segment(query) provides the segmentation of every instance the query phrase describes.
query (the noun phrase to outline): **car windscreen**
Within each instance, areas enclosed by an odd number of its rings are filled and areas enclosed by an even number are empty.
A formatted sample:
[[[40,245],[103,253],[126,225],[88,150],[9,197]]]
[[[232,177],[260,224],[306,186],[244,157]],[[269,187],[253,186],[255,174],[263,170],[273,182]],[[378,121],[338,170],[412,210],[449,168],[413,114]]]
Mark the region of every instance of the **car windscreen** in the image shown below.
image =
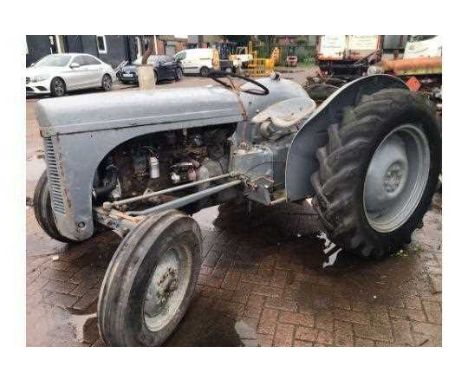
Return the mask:
[[[70,60],[71,56],[69,55],[50,55],[45,57],[39,61],[35,64],[35,67],[47,67],[45,66],[54,67],[63,67],[67,65]]]

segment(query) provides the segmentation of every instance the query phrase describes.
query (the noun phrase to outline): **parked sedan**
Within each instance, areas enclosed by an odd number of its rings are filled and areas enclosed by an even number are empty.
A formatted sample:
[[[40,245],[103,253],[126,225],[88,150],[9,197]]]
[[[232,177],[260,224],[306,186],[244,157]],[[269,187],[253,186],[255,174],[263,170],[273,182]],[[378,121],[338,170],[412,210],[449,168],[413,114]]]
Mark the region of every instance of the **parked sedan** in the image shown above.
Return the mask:
[[[26,69],[26,95],[50,94],[53,96],[63,96],[69,91],[92,88],[101,88],[105,91],[111,90],[112,84],[116,79],[115,73],[112,67],[93,56],[88,54],[83,54],[72,53],[68,54],[53,54],[46,56],[36,63]]]
[[[153,55],[148,58],[148,64],[153,65],[155,78],[156,83],[162,80],[172,80],[179,81],[182,77],[183,72],[179,63],[172,57],[164,55]],[[133,61],[131,65],[126,65],[116,74],[122,83],[138,83],[138,68],[141,64],[141,57]]]

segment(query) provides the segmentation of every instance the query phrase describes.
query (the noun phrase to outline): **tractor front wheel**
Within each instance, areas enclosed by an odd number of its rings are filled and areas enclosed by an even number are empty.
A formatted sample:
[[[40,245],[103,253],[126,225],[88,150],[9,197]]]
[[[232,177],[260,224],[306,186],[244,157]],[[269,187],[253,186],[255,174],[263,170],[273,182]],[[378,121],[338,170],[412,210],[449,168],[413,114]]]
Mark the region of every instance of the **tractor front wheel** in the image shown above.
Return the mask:
[[[52,208],[51,196],[48,182],[47,171],[44,171],[39,180],[34,191],[33,204],[35,217],[39,225],[45,232],[48,236],[56,240],[66,243],[73,243],[77,241],[64,237],[59,231],[56,224],[54,214]]]
[[[429,100],[418,94],[400,89],[386,89],[369,96],[364,96],[356,107],[345,109],[340,123],[331,125],[328,130],[328,143],[316,151],[320,169],[312,175],[312,184],[317,196],[319,213],[329,231],[329,237],[347,251],[368,258],[381,258],[394,252],[411,241],[412,232],[422,224],[422,220],[429,207],[436,188],[441,167],[441,137],[433,108]]]
[[[173,210],[150,216],[138,224],[122,241],[109,265],[101,288],[98,305],[98,320],[101,336],[109,346],[159,346],[171,335],[184,315],[189,305],[194,291],[200,268],[200,259],[202,238],[198,224],[190,217],[178,211]]]

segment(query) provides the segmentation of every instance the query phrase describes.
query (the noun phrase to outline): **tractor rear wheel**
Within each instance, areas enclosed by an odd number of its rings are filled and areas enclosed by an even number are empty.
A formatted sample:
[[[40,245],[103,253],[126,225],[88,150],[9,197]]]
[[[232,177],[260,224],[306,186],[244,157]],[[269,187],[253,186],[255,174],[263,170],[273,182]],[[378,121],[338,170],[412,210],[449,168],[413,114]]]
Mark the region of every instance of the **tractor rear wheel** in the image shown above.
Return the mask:
[[[194,292],[200,268],[200,259],[202,242],[200,228],[194,219],[178,211],[172,210],[150,216],[138,224],[122,241],[110,263],[101,287],[98,305],[98,320],[100,332],[103,339],[109,346],[159,346],[172,334],[187,310]]]
[[[319,214],[328,230],[329,237],[347,251],[368,258],[381,258],[394,252],[411,241],[412,232],[422,224],[422,220],[429,207],[436,188],[441,167],[441,137],[432,104],[424,96],[402,89],[386,89],[369,96],[364,96],[358,106],[345,109],[340,123],[328,127],[328,143],[317,150],[319,169],[312,176],[312,184],[317,196]]]

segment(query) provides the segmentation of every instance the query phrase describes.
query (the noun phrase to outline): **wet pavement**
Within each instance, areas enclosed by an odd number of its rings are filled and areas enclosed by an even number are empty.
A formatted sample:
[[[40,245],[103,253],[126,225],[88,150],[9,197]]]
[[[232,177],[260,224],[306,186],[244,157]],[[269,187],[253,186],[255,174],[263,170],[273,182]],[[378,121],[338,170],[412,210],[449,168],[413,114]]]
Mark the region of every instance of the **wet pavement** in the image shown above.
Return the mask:
[[[321,228],[316,215],[309,205],[282,205],[274,207],[254,206],[249,213],[246,204],[229,204],[206,209],[194,215],[201,227],[204,239],[203,262],[194,300],[178,329],[167,342],[166,346],[441,346],[442,296],[441,270],[442,254],[442,237],[441,196],[436,194],[432,208],[425,217],[423,228],[415,233],[410,247],[381,262],[365,261],[341,252],[332,266],[323,267],[332,252],[318,236]],[[104,346],[97,329],[95,312],[99,290],[106,268],[120,240],[114,233],[105,232],[83,243],[66,245],[48,238],[37,225],[31,206],[27,206],[27,346]],[[43,170],[41,144],[34,115],[35,99],[27,101],[27,195],[31,197],[35,183]],[[187,79],[188,86],[208,79]]]

